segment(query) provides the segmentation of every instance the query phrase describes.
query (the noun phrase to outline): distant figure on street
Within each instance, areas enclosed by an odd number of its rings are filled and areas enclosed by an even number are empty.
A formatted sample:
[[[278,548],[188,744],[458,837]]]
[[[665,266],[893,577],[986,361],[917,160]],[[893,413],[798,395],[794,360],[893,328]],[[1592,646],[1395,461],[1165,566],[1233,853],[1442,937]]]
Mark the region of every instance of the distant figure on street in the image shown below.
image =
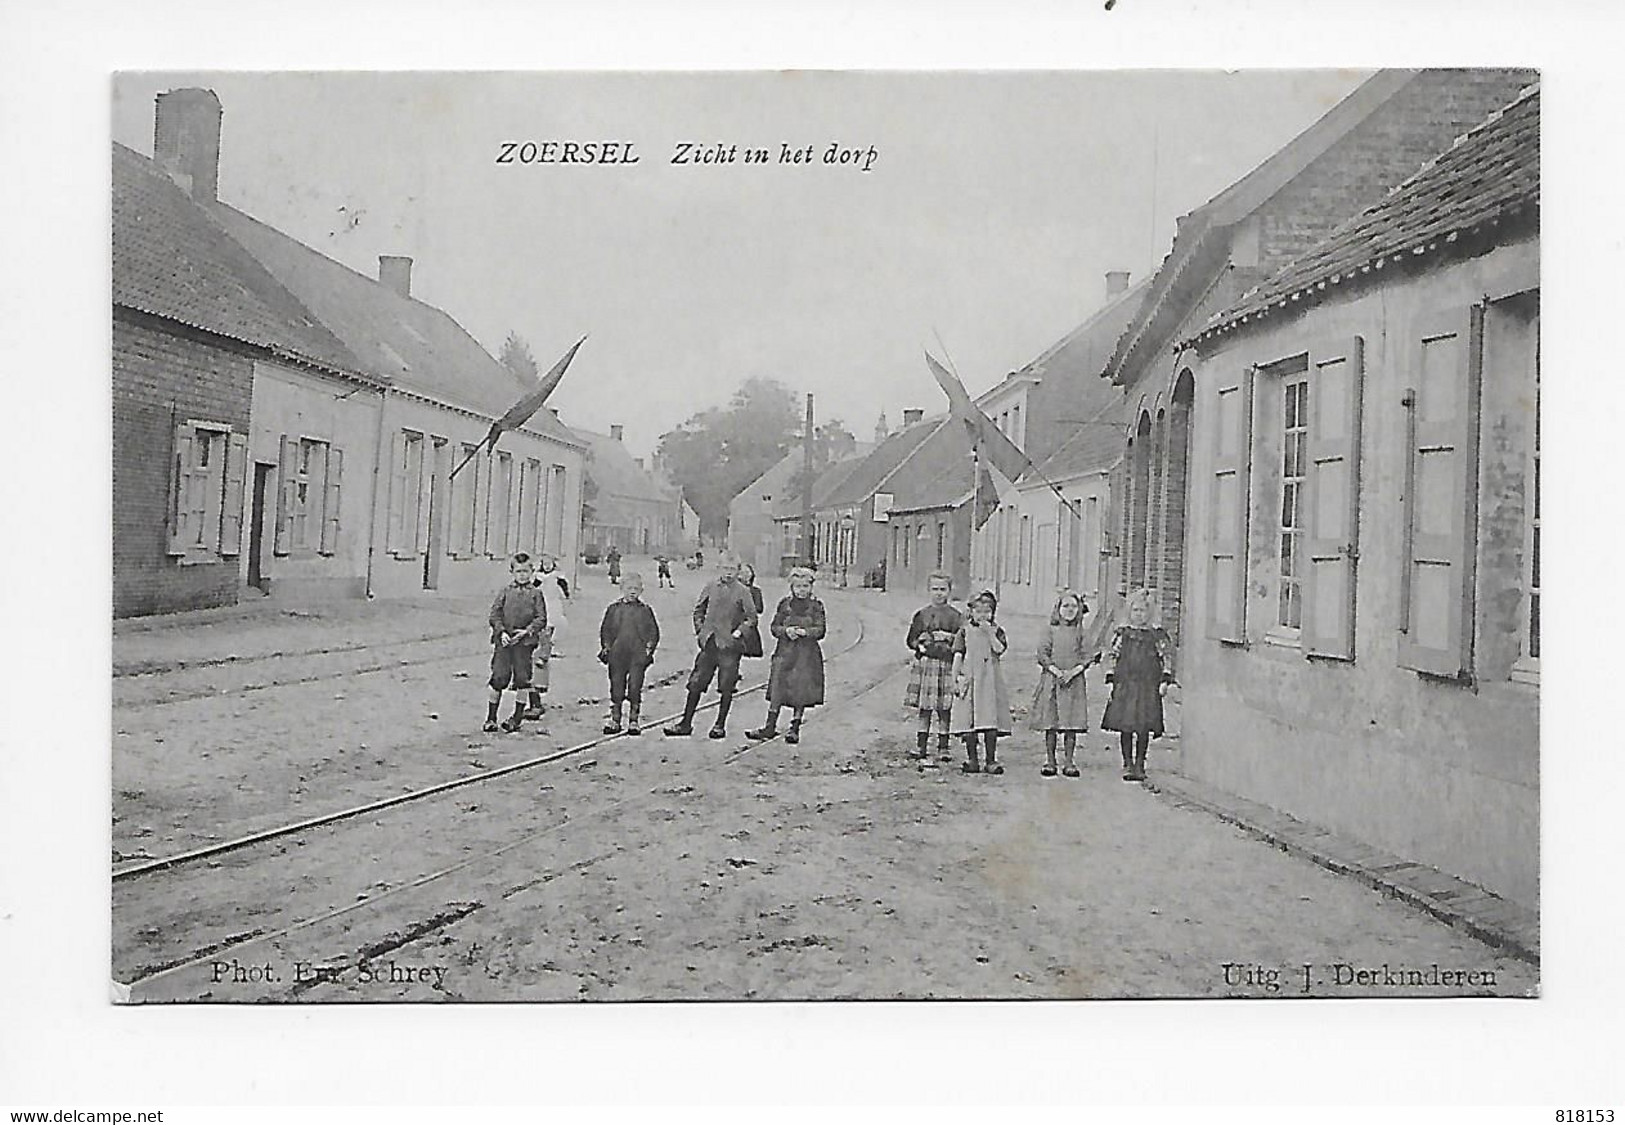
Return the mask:
[[[608,574],[611,584],[619,584],[622,572],[622,557],[618,547],[612,545],[609,549],[606,558]]]
[[[668,736],[684,736],[692,734],[692,722],[700,699],[716,675],[720,697],[716,721],[709,733],[712,739],[726,738],[726,721],[738,683],[740,652],[746,630],[757,625],[757,610],[748,590],[738,579],[739,561],[726,553],[720,561],[717,577],[706,586],[695,606],[693,620],[698,650],[689,680],[684,712],[679,722],[663,729]]]
[[[915,657],[905,692],[904,706],[918,711],[916,759],[929,760],[929,738],[933,714],[937,717],[938,750],[945,758],[948,754],[950,718],[954,698],[953,645],[964,624],[963,614],[949,604],[951,577],[939,571],[927,579],[931,602],[914,614],[909,626],[906,643]]]
[[[1089,730],[1085,681],[1085,671],[1094,654],[1088,651],[1083,621],[1088,610],[1079,594],[1065,589],[1059,596],[1040,639],[1036,653],[1039,675],[1029,716],[1029,727],[1044,733],[1047,760],[1039,772],[1046,777],[1057,776],[1057,736],[1064,738],[1065,766],[1060,772],[1067,777],[1080,777],[1075,760],[1077,736]]]
[[[556,561],[552,555],[544,553],[540,557],[534,585],[541,590],[548,608],[548,625],[537,645],[534,657],[533,679],[524,718],[533,720],[541,718],[545,712],[542,697],[550,688],[550,668],[557,642],[561,638],[568,620],[566,606],[571,596],[570,584],[557,569]]]
[[[997,599],[991,591],[982,591],[969,602],[969,618],[954,642],[955,697],[952,710],[951,731],[964,736],[968,756],[961,769],[967,773],[1003,774],[1003,767],[995,761],[998,735],[1011,733],[1011,708],[1001,666],[1002,657],[1008,649],[1008,640],[1003,629],[995,622]],[[985,747],[985,766],[979,763],[977,746],[979,738]]]
[[[1113,686],[1101,723],[1102,729],[1119,731],[1124,781],[1144,781],[1149,740],[1165,733],[1162,698],[1173,679],[1172,643],[1168,633],[1157,622],[1158,609],[1154,595],[1146,588],[1135,588],[1124,601],[1126,623],[1115,629],[1106,658],[1106,682]]]
[[[675,583],[670,570],[671,560],[664,554],[656,556],[657,570],[657,588],[664,588],[669,587],[675,590]]]
[[[660,637],[657,621],[653,609],[642,601],[644,582],[641,574],[633,572],[625,576],[623,595],[606,609],[601,625],[599,660],[607,666],[610,686],[611,715],[603,730],[604,734],[616,734],[622,731],[623,702],[627,708],[625,731],[630,735],[641,735],[640,716],[642,691],[646,670],[653,662]]]
[[[517,553],[510,560],[511,581],[498,592],[488,616],[494,650],[485,731],[518,732],[525,716],[523,694],[531,687],[533,654],[547,627],[546,605],[542,591],[533,583],[534,571],[529,554]],[[511,686],[515,694],[514,712],[499,725],[497,721],[502,692]]]
[[[814,574],[809,568],[797,567],[789,575],[790,594],[779,602],[769,630],[777,642],[772,659],[767,692],[768,709],[764,727],[746,733],[751,740],[763,740],[775,737],[779,714],[784,706],[792,709],[791,724],[785,735],[785,743],[796,744],[799,740],[804,709],[824,703],[824,663],[820,644],[826,633],[825,609],[821,601],[813,596]]]

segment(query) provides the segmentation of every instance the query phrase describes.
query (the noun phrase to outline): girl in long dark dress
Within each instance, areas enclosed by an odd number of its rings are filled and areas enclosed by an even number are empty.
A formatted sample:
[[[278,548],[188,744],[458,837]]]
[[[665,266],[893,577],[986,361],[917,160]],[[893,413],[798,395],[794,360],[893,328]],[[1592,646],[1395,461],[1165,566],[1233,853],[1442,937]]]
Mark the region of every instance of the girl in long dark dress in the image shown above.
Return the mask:
[[[762,614],[765,609],[764,595],[757,585],[757,577],[755,567],[748,563],[741,563],[738,579],[748,590],[758,615]],[[741,655],[745,657],[760,657],[764,655],[763,639],[757,626],[753,623],[742,638]]]
[[[814,576],[812,570],[797,567],[789,574],[790,594],[779,603],[770,626],[771,635],[778,640],[771,661],[767,695],[768,709],[764,727],[747,732],[747,738],[758,741],[775,737],[780,712],[785,706],[792,709],[791,725],[785,734],[785,742],[793,745],[799,741],[804,709],[824,703],[824,663],[820,644],[826,632],[825,610],[821,601],[812,595]]]
[[[1172,643],[1166,631],[1156,624],[1156,602],[1149,589],[1134,590],[1125,602],[1127,624],[1117,627],[1105,658],[1108,668],[1105,679],[1112,689],[1102,720],[1102,729],[1119,731],[1125,781],[1145,781],[1146,755],[1150,739],[1164,734],[1162,698],[1173,678]]]

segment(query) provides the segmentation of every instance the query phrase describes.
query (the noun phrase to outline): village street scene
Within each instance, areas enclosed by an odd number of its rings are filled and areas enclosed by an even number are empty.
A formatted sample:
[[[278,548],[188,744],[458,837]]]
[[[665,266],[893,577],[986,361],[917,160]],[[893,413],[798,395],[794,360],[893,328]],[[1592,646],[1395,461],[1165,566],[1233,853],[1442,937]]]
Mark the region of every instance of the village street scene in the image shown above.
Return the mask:
[[[111,977],[121,1003],[261,1003],[1006,999],[1536,997],[1540,992],[1540,80],[1533,69],[1397,69],[1359,72],[712,75],[119,74],[114,80],[112,165],[113,619]],[[999,134],[1052,147],[1044,164],[973,158],[973,140]]]

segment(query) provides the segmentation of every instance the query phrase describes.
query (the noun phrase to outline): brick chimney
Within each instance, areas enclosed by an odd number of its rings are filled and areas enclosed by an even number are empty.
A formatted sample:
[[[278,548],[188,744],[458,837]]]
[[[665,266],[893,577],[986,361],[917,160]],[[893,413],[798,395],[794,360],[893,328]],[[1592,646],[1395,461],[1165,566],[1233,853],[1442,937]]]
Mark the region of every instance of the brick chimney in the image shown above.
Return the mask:
[[[635,457],[634,461],[639,471],[644,469],[644,457]]]
[[[912,408],[903,410],[903,424],[905,427],[913,425],[919,422],[923,419],[923,409],[919,408]]]
[[[411,298],[411,273],[414,260],[409,256],[386,255],[379,255],[378,281],[403,297]]]
[[[624,437],[624,426],[621,424],[612,424],[609,429],[611,438],[617,442],[623,441]]]
[[[1106,284],[1106,294],[1108,299],[1121,295],[1127,291],[1130,277],[1130,271],[1110,271],[1105,274]]]
[[[198,88],[184,88],[159,94],[156,99],[154,157],[163,170],[195,199],[205,203],[217,200],[222,107],[214,91]]]

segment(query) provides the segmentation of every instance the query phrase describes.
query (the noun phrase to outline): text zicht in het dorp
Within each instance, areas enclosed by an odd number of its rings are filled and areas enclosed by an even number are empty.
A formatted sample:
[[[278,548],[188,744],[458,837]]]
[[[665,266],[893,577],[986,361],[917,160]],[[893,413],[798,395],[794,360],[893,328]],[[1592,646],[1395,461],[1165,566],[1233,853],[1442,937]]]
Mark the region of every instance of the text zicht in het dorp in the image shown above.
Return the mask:
[[[738,165],[765,166],[779,165],[844,168],[866,173],[874,169],[880,155],[875,145],[855,146],[835,142],[792,145],[783,141],[767,146],[742,145],[737,143],[680,141],[671,144],[668,164],[703,167],[716,167]],[[526,141],[499,141],[494,162],[499,165],[524,166],[577,165],[636,165],[642,163],[644,155],[632,141],[597,141],[583,142],[560,140]]]

